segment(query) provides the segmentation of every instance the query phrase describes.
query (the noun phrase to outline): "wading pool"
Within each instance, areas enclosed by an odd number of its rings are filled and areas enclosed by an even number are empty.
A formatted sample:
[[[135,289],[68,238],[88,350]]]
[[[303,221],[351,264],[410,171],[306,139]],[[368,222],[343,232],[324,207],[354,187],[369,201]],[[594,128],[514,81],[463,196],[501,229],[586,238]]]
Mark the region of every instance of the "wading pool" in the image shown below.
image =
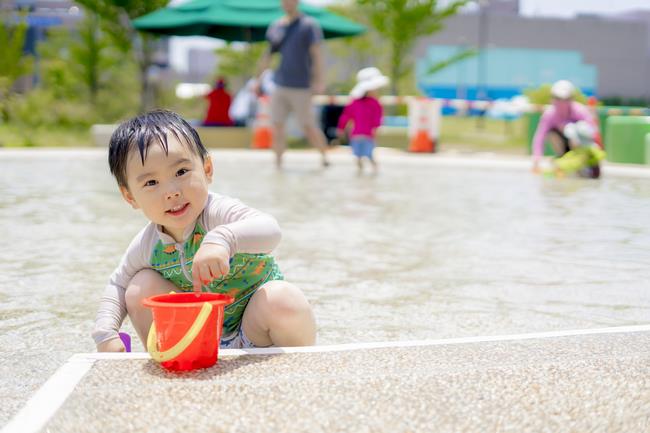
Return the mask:
[[[606,327],[650,322],[650,171],[605,168],[602,180],[550,179],[530,174],[527,160],[489,161],[478,159],[455,159],[442,156],[379,155],[380,174],[358,176],[349,153],[334,154],[332,168],[320,170],[315,152],[289,153],[284,173],[275,171],[270,152],[219,151],[213,152],[216,174],[211,190],[236,197],[277,217],[283,230],[283,239],[275,254],[287,279],[303,289],[313,304],[319,325],[319,344],[428,339]],[[90,335],[100,295],[108,278],[131,239],[146,221],[123,201],[107,168],[105,149],[0,151],[0,229],[4,243],[0,253],[0,402],[0,425],[4,425],[26,400],[73,353],[95,351]],[[143,350],[135,337],[135,350]],[[135,336],[127,320],[126,329]]]

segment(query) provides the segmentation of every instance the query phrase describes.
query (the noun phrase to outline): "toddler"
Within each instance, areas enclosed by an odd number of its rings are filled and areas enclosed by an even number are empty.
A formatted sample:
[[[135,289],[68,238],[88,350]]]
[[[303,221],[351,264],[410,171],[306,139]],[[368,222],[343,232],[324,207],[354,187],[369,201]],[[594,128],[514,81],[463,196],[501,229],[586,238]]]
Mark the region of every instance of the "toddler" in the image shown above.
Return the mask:
[[[343,135],[351,120],[353,124],[350,136],[350,143],[353,153],[356,157],[359,170],[363,170],[363,163],[362,158],[367,158],[376,171],[377,165],[373,155],[375,144],[375,131],[381,124],[383,111],[378,99],[378,89],[385,86],[389,83],[389,79],[385,76],[375,67],[369,67],[360,70],[357,74],[357,83],[349,94],[353,99],[345,108],[339,119],[337,132],[339,136]]]
[[[117,332],[127,313],[144,345],[152,320],[150,310],[142,306],[141,299],[174,291],[205,291],[225,293],[234,297],[234,302],[226,307],[220,347],[228,348],[313,345],[315,340],[316,328],[312,310],[301,290],[286,281],[270,253],[279,243],[281,234],[278,224],[272,216],[247,206],[238,200],[208,191],[213,176],[212,160],[197,133],[184,119],[170,111],[159,110],[144,114],[122,123],[112,135],[109,150],[109,164],[124,200],[135,209],[140,209],[150,222],[132,240],[120,263],[111,276],[100,303],[93,334],[98,351],[118,352],[126,350]]]

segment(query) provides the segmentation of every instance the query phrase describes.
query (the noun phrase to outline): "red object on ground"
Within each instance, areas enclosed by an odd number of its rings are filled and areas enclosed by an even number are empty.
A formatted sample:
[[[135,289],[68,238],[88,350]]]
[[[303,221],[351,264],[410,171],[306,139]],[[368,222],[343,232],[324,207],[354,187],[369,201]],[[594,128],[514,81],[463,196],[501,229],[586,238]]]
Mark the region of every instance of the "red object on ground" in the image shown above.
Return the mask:
[[[597,107],[598,101],[594,95],[588,98],[587,106],[591,109],[594,119],[596,125],[598,129],[594,135],[594,141],[599,147],[599,148],[604,150],[604,147],[601,134],[601,126],[599,120],[599,116]]]
[[[221,79],[212,91],[204,97],[210,102],[203,124],[207,126],[232,126],[233,122],[229,115],[229,110],[232,99],[231,95],[225,90],[225,84]]]
[[[160,363],[165,369],[172,371],[183,371],[210,367],[217,362],[219,345],[222,333],[225,306],[233,302],[233,297],[224,294],[212,293],[175,293],[150,297],[141,301],[144,306],[152,309],[153,321],[155,327],[157,351],[162,352],[168,351],[184,338],[194,323],[205,302],[212,304],[212,308],[207,319],[189,345],[178,356]]]
[[[427,130],[419,130],[414,138],[411,140],[410,145],[408,150],[411,152],[430,153],[435,152],[435,141],[429,137]]]
[[[272,148],[273,137],[271,120],[270,119],[270,101],[269,96],[264,95],[259,97],[258,98],[258,106],[255,121],[253,127],[253,139],[251,145],[252,149],[268,149]]]
[[[410,152],[431,153],[435,152],[436,142],[430,135],[429,130],[431,120],[429,116],[430,114],[427,108],[428,98],[417,98],[417,104],[412,108],[417,110],[415,118],[416,126],[415,134],[411,138],[408,150]]]

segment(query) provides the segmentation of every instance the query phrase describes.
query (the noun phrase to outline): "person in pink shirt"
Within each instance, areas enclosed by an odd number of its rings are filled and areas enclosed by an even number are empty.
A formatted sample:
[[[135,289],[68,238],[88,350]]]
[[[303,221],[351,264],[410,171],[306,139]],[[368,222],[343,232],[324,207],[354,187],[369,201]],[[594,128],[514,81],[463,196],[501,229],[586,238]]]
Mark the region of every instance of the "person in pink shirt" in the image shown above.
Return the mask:
[[[598,142],[599,127],[596,120],[589,108],[582,104],[574,101],[575,89],[574,85],[566,80],[559,80],[551,87],[552,105],[544,110],[534,136],[532,145],[533,161],[533,171],[539,172],[539,162],[543,154],[544,140],[549,139],[558,158],[579,145],[568,138],[564,131],[567,125],[583,122],[587,123],[593,127],[594,142]]]
[[[353,153],[357,158],[358,169],[363,170],[363,157],[367,158],[376,171],[377,165],[373,156],[376,129],[381,125],[383,110],[378,100],[378,90],[389,83],[389,78],[385,76],[376,67],[369,67],[360,70],[357,74],[357,83],[349,94],[353,99],[345,108],[338,121],[337,135],[342,136],[351,122],[350,143]]]

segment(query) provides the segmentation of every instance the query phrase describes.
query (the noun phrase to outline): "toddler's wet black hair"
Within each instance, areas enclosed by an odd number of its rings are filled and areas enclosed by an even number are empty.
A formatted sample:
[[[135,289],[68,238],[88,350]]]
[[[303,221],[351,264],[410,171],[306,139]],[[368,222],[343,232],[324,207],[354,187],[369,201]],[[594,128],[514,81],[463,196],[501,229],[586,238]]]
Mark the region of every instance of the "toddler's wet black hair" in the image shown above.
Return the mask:
[[[146,158],[149,146],[156,141],[168,154],[167,134],[173,134],[178,141],[186,145],[204,161],[208,153],[195,129],[186,121],[177,114],[167,110],[154,110],[125,121],[115,130],[110,139],[108,160],[111,172],[116,179],[119,185],[127,187],[126,166],[129,152],[137,147],[143,165]]]

